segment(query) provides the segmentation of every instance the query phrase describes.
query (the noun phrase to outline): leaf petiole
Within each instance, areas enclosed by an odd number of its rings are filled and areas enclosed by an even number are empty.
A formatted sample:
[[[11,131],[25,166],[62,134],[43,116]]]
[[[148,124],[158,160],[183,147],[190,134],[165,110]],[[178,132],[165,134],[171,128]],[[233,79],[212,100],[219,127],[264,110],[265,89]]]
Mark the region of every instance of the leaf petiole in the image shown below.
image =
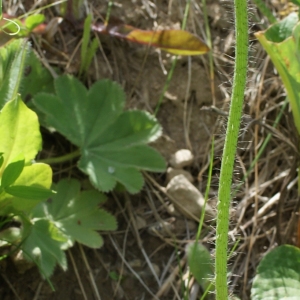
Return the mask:
[[[57,157],[53,157],[39,160],[37,161],[38,163],[53,164],[63,163],[64,162],[69,161],[80,156],[80,149],[75,150],[75,151],[62,156]]]

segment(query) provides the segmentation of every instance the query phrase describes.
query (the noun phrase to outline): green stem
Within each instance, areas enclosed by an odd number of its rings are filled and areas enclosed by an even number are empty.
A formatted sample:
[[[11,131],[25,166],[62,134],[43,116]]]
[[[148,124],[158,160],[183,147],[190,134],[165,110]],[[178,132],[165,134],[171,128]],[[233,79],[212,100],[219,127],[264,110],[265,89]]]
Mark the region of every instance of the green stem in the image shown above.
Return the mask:
[[[105,19],[105,26],[107,26],[109,22],[110,17],[112,8],[113,6],[113,2],[115,1],[109,1],[108,6],[108,7]]]
[[[226,136],[222,160],[219,187],[218,195],[216,239],[216,263],[215,267],[216,285],[216,300],[223,300],[228,299],[227,278],[227,257],[228,239],[229,217],[229,211],[231,196],[231,191],[232,177],[239,130],[247,75],[248,51],[248,27],[247,4],[247,0],[234,0],[235,20],[235,35],[236,39],[235,56],[235,65],[233,87]]]
[[[72,160],[72,159],[77,157],[80,156],[81,153],[79,149],[77,149],[77,150],[71,153],[69,153],[65,155],[59,157],[55,157],[39,160],[37,161],[38,163],[53,164],[61,163]]]

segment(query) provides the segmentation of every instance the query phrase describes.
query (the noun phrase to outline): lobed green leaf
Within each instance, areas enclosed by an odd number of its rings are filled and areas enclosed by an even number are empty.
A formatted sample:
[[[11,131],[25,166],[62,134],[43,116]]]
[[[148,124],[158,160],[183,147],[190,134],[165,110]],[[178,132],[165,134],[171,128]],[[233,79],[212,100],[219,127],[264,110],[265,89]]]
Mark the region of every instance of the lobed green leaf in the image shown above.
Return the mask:
[[[81,149],[82,155],[78,165],[81,170],[88,174],[92,183],[100,190],[109,191],[113,189],[118,181],[122,183],[130,193],[136,193],[142,188],[144,180],[139,170],[160,171],[165,170],[165,161],[159,153],[145,144],[153,141],[161,135],[161,128],[156,119],[147,112],[139,111],[131,111],[123,112],[125,101],[125,95],[120,86],[108,80],[99,81],[92,86],[89,91],[76,79],[70,76],[61,76],[55,80],[56,96],[42,93],[37,95],[34,99],[35,104],[46,116],[47,125],[55,128]]]
[[[80,184],[76,179],[66,180],[60,181],[56,187],[57,193],[48,200],[35,208],[32,215],[32,218],[46,218],[52,223],[55,228],[60,231],[62,236],[68,237],[71,245],[75,241],[76,241],[93,248],[98,248],[102,246],[103,242],[102,237],[95,230],[115,230],[117,226],[116,220],[112,215],[101,209],[99,207],[106,199],[104,195],[96,190],[80,192]]]
[[[24,253],[24,257],[29,260],[34,262],[38,265],[43,276],[47,278],[51,276],[57,262],[65,271],[67,268],[67,262],[65,254],[62,248],[63,243],[58,241],[52,237],[51,232],[51,226],[48,220],[37,220],[32,226],[30,233],[22,245],[22,249]]]

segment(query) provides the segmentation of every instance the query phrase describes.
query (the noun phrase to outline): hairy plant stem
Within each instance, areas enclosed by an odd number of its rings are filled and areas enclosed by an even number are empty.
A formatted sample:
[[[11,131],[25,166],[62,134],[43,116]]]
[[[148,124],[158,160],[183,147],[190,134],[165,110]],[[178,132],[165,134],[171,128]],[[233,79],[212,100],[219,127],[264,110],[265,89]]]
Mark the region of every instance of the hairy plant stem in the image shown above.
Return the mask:
[[[247,0],[234,0],[235,22],[235,35],[236,39],[235,56],[235,63],[233,87],[226,136],[222,160],[219,187],[218,195],[217,216],[216,241],[216,256],[215,269],[216,291],[216,300],[222,300],[228,299],[227,278],[227,259],[228,239],[229,217],[229,211],[231,196],[231,187],[237,142],[243,103],[247,72],[248,54],[248,28],[247,5]]]

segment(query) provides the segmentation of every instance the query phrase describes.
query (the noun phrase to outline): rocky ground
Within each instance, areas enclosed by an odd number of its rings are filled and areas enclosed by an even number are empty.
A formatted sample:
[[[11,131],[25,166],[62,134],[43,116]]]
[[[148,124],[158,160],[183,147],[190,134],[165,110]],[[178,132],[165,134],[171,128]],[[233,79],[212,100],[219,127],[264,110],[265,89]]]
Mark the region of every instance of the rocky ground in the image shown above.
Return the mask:
[[[50,284],[42,279],[36,267],[28,266],[16,258],[2,260],[0,272],[0,298],[4,300],[61,299],[183,299],[183,291],[187,290],[187,299],[198,299],[202,291],[194,280],[187,281],[189,271],[186,262],[186,248],[194,239],[197,231],[199,214],[203,208],[212,139],[215,136],[212,184],[209,191],[209,201],[206,207],[206,222],[201,234],[201,241],[214,256],[215,226],[214,222],[220,166],[220,158],[225,136],[226,117],[229,105],[234,62],[234,26],[232,20],[232,1],[221,1],[209,0],[206,7],[212,39],[212,54],[213,69],[210,69],[209,54],[193,57],[179,57],[173,77],[157,116],[163,128],[163,136],[152,145],[161,152],[168,162],[168,169],[165,174],[145,174],[146,183],[141,193],[135,195],[111,193],[106,207],[118,219],[118,230],[109,234],[103,233],[105,244],[100,250],[93,250],[77,245],[68,252],[68,272],[57,269],[51,280],[55,293],[51,288]],[[296,223],[289,223],[297,202],[296,175],[295,169],[297,156],[292,145],[296,145],[292,119],[287,108],[260,160],[245,181],[241,182],[269,131],[267,126],[258,125],[262,123],[271,126],[284,103],[285,93],[282,84],[265,52],[252,34],[267,27],[267,21],[250,1],[250,34],[251,46],[247,89],[233,184],[234,191],[231,211],[230,246],[237,245],[230,261],[230,291],[244,300],[249,299],[249,293],[256,266],[265,253],[283,241],[295,243],[295,229],[289,236],[285,236],[286,228]],[[102,78],[111,78],[123,86],[127,96],[127,108],[144,109],[153,113],[166,81],[166,75],[174,58],[169,54],[106,36],[100,36],[102,45],[92,65],[88,78],[91,83]],[[111,14],[140,29],[170,28],[180,28],[184,11],[184,1],[123,0],[114,2]],[[80,54],[73,52],[81,36],[67,24],[62,24],[55,37],[54,49],[64,53],[64,58],[58,56],[57,52],[45,51],[45,59],[54,67],[58,67],[64,72],[77,74]],[[187,27],[188,30],[206,39],[203,5],[201,1],[192,1]],[[50,146],[48,150],[62,153],[72,147],[60,136],[44,132],[45,144]],[[10,13],[21,14],[42,1],[9,1],[3,5]],[[69,165],[55,165],[55,179],[70,175],[84,180],[83,176],[71,162]],[[88,1],[88,6],[96,18],[107,13],[108,1]],[[266,2],[278,18],[290,8],[284,1],[270,0]],[[45,11],[48,20],[57,15],[57,10],[50,8]],[[286,177],[291,183],[286,190]]]

